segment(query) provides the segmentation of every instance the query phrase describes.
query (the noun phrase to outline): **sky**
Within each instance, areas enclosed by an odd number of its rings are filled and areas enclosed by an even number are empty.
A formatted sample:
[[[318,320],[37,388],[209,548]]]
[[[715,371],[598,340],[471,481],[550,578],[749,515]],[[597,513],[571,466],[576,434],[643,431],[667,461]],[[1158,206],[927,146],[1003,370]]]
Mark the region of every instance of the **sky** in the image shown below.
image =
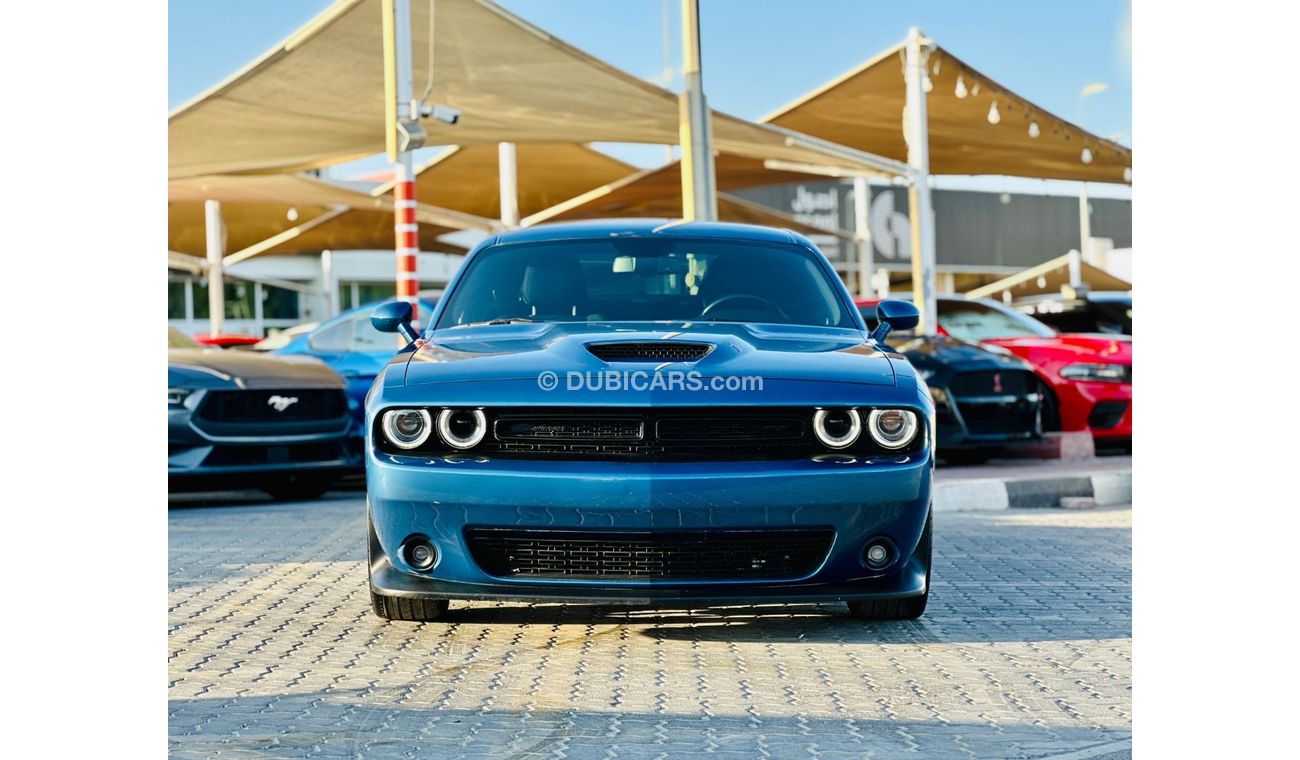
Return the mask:
[[[1004,0],[977,3],[966,0],[931,0],[921,3],[872,0],[700,0],[704,89],[714,109],[756,120],[902,40],[912,25],[978,70],[1040,106],[1099,135],[1131,146],[1131,44],[1129,0],[1091,0],[1087,3]],[[168,107],[173,109],[225,78],[284,38],[331,3],[327,0],[169,0]],[[679,0],[499,0],[502,6],[563,40],[634,75],[679,90],[682,78],[675,71],[666,79],[665,68],[680,68]],[[600,146],[642,167],[662,162],[664,149],[646,146],[620,148]],[[1075,183],[1044,183],[1033,180],[983,180],[975,185],[1022,192],[1024,183],[1070,192]],[[340,178],[383,166],[380,160],[366,160],[330,172]],[[1092,84],[1105,84],[1103,92],[1083,98],[1080,91]],[[668,55],[665,61],[664,16],[668,21]]]

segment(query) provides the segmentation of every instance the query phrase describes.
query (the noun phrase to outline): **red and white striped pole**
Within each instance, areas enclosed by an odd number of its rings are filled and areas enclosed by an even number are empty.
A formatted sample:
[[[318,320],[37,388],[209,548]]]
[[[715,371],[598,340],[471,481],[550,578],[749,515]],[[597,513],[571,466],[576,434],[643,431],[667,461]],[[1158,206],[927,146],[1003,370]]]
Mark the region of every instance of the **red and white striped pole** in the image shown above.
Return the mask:
[[[415,185],[410,151],[402,151],[396,165],[395,202],[396,290],[398,299],[411,304],[413,319],[418,323],[418,295],[419,283],[417,266],[419,246],[418,229],[415,214]]]
[[[395,205],[396,294],[399,299],[412,305],[412,319],[418,323],[418,262],[419,241],[415,210],[416,202],[412,151],[420,146],[421,139],[410,140],[412,132],[418,132],[418,113],[414,113],[412,74],[410,0],[384,0],[382,4],[385,48],[385,72],[387,139],[387,152],[394,165],[395,179],[394,191]]]

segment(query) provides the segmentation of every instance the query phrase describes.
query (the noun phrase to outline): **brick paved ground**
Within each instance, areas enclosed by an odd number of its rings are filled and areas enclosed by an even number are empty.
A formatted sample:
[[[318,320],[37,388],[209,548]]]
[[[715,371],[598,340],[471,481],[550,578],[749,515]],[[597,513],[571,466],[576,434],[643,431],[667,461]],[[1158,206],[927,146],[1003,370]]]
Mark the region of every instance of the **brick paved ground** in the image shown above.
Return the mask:
[[[683,611],[591,606],[454,603],[449,621],[429,624],[385,623],[370,613],[366,588],[363,498],[352,492],[311,504],[186,506],[170,509],[169,614],[169,749],[174,756],[348,756],[569,758],[684,757],[703,752],[723,757],[889,758],[908,753],[939,757],[1127,757],[1131,724],[1130,510],[1034,510],[936,516],[934,591],[922,621],[868,624],[851,619],[840,605],[710,609]]]

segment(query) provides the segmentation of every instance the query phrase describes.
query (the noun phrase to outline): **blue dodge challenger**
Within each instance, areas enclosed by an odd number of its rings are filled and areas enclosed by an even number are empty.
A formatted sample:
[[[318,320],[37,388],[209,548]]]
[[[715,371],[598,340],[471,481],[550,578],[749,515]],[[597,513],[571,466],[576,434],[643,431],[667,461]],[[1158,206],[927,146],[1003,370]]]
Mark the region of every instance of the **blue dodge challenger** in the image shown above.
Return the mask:
[[[620,220],[543,226],[490,237],[471,252],[421,335],[411,327],[406,304],[386,303],[371,316],[377,330],[402,334],[409,344],[382,370],[365,401],[370,585],[373,611],[386,619],[420,621],[442,617],[451,599],[501,599],[636,603],[664,605],[846,601],[854,615],[872,619],[914,619],[925,611],[930,578],[934,410],[929,391],[906,360],[883,343],[888,330],[915,328],[918,313],[910,303],[886,300],[877,307],[880,324],[871,334],[826,258],[806,239],[789,231],[731,224]]]

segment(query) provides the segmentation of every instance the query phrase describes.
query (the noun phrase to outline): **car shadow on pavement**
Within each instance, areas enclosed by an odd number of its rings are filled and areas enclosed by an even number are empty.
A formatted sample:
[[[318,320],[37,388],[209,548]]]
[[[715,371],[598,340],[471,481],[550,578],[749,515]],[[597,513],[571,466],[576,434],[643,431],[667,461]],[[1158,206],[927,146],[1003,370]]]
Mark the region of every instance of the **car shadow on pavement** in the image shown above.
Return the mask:
[[[978,722],[889,719],[862,716],[879,712],[873,696],[845,693],[844,716],[809,715],[800,708],[746,714],[661,712],[621,709],[617,703],[597,709],[539,707],[533,703],[549,701],[539,696],[516,710],[497,705],[476,710],[442,706],[449,684],[431,680],[386,688],[338,689],[292,694],[172,699],[169,703],[169,756],[205,758],[220,755],[294,758],[311,756],[432,757],[443,759],[470,757],[693,757],[705,752],[730,757],[891,757],[919,752],[932,756],[1036,758],[1071,752],[1094,759],[1129,757],[1132,732],[1126,727],[1047,725],[1003,719]]]

